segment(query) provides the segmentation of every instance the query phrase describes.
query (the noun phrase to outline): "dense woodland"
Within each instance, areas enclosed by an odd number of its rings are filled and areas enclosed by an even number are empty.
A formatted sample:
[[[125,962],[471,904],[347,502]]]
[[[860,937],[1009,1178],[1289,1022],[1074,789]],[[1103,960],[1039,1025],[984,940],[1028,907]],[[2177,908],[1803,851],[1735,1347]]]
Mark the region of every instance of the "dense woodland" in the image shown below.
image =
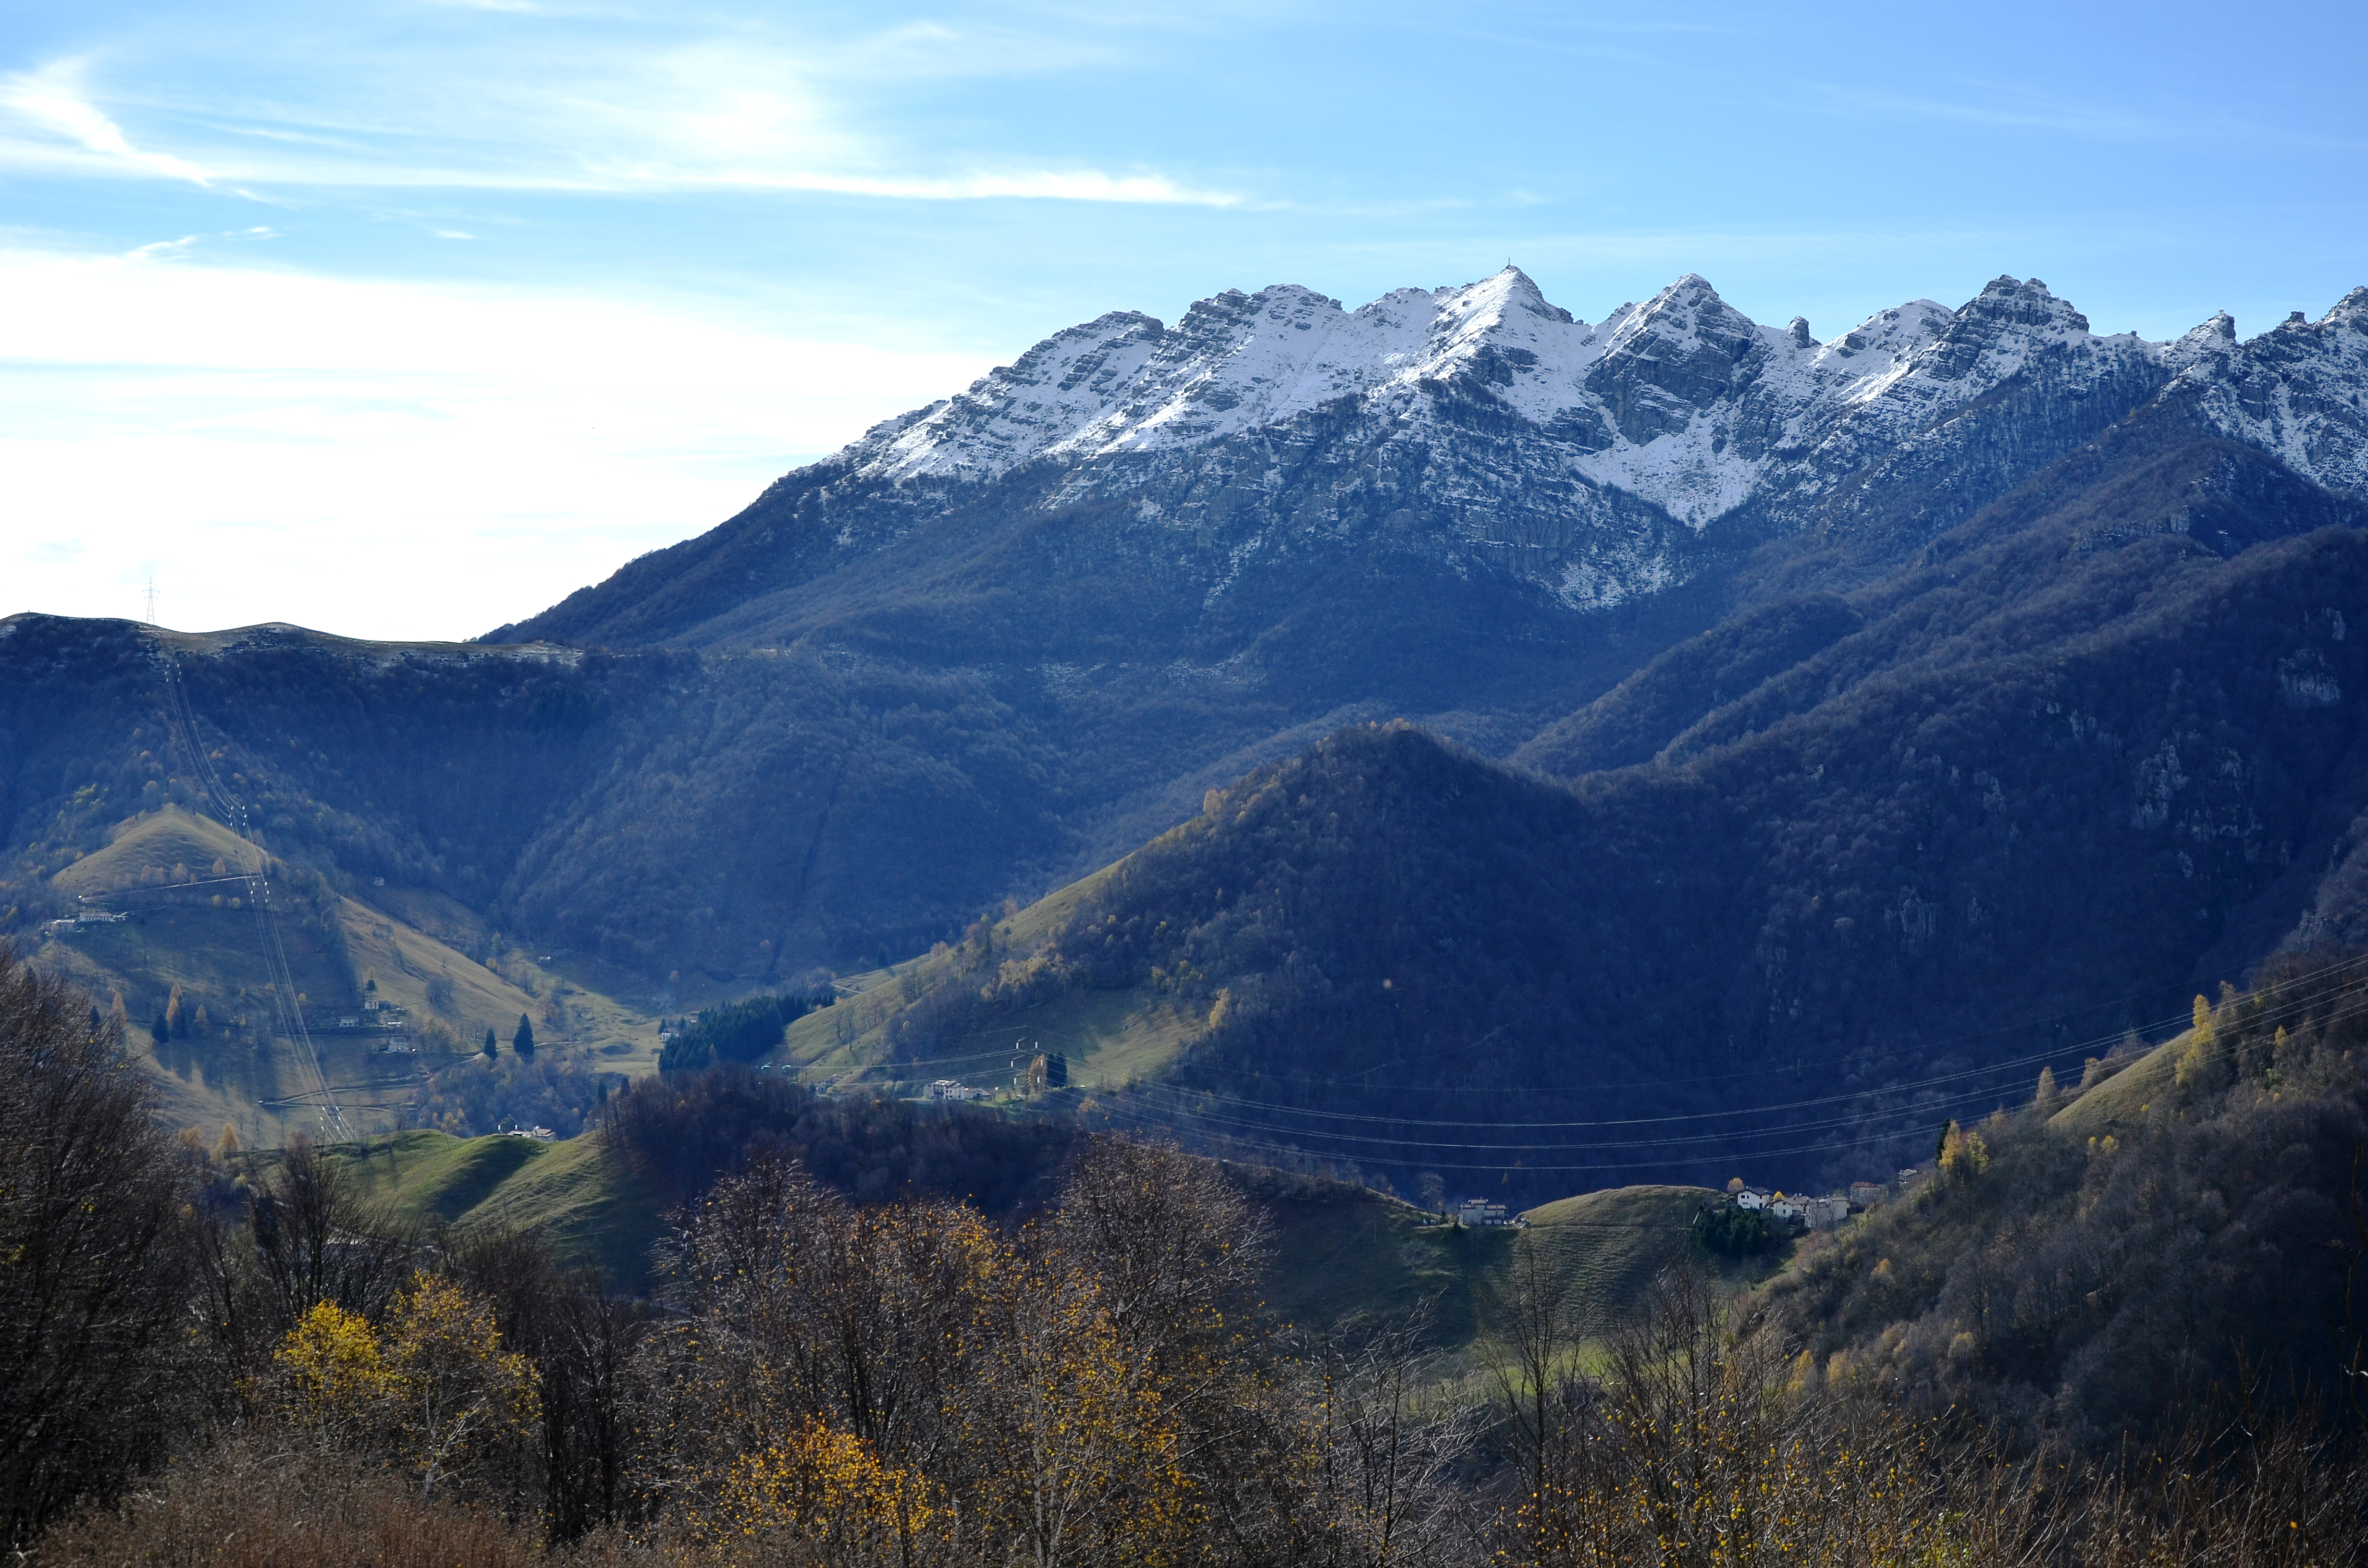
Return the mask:
[[[786,1026],[816,1006],[831,1005],[833,993],[811,998],[762,993],[700,1012],[696,1017],[680,1022],[660,1054],[661,1072],[694,1071],[723,1063],[746,1063],[763,1060],[780,1045]]]
[[[370,1203],[308,1144],[262,1165],[154,1126],[142,1078],[79,994],[0,959],[0,1109],[16,1133],[0,1154],[0,1509],[33,1561],[72,1563],[588,1562],[1561,1564],[1628,1562],[2351,1563],[2368,1560],[2358,1326],[2327,1320],[2368,1252],[2344,1196],[2362,1148],[2362,965],[2298,966],[2209,1008],[2169,1079],[2175,1096],[2093,1143],[2030,1110],[1952,1131],[1930,1185],[1799,1261],[1761,1303],[1726,1306],[1680,1267],[1624,1314],[1592,1318],[1535,1250],[1514,1251],[1486,1349],[1462,1369],[1426,1357],[1420,1316],[1341,1342],[1309,1341],[1250,1312],[1269,1241],[1258,1207],[1213,1165],[1167,1149],[1097,1137],[986,1156],[1035,1165],[1043,1184],[975,1204],[939,1195],[959,1174],[928,1161],[972,1136],[905,1108],[860,1114],[745,1070],[675,1074],[626,1096],[608,1132],[648,1161],[699,1142],[700,1155],[660,1169],[684,1198],[650,1301],[556,1268],[536,1238],[484,1230],[439,1236]],[[2092,1311],[2055,1261],[2123,1239],[2115,1300]],[[903,1186],[849,1193],[846,1150],[908,1151]],[[1983,1269],[1984,1237],[2019,1227],[2018,1277]],[[2063,1381],[2065,1401],[2017,1403],[2015,1379]]]
[[[2281,960],[2252,990],[2196,1009],[2169,1074],[2123,1085],[2119,1116],[2054,1119],[2068,1094],[2048,1080],[2029,1104],[1953,1130],[1939,1149],[1939,1177],[1857,1227],[1808,1246],[1760,1308],[1801,1350],[1805,1376],[1873,1391],[1920,1415],[1964,1410],[2030,1441],[2049,1433],[2094,1448],[2126,1431],[2157,1428],[2200,1389],[2249,1387],[2290,1392],[2368,1415],[2368,961],[2351,961]]]
[[[1074,1124],[1058,1119],[1016,1119],[970,1106],[925,1107],[882,1096],[824,1096],[786,1076],[726,1068],[642,1079],[610,1101],[602,1133],[674,1202],[693,1201],[719,1176],[757,1153],[791,1160],[832,1187],[868,1203],[919,1197],[966,1201],[998,1218],[1034,1212],[1046,1207],[1078,1135]]]

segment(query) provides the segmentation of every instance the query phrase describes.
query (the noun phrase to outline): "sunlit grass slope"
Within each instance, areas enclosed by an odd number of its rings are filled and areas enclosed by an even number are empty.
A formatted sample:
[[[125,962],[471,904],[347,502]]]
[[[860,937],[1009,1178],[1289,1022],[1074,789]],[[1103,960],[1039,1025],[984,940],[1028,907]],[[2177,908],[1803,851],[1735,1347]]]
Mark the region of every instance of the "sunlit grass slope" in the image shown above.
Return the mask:
[[[941,1044],[928,1057],[898,1071],[923,1078],[951,1076],[980,1086],[1001,1086],[1036,1052],[1056,1052],[1067,1058],[1072,1084],[1083,1088],[1113,1085],[1157,1072],[1206,1027],[1205,1009],[1178,1008],[1169,996],[1146,989],[1064,992],[1034,1007],[999,1017],[993,1027]],[[845,980],[857,994],[792,1022],[777,1060],[796,1065],[806,1081],[876,1078],[886,1051],[885,1030],[910,1001],[928,994],[955,974],[955,955],[929,955]],[[1068,885],[995,925],[996,948],[1025,955],[1066,925],[1082,903],[1116,873],[1122,860]]]
[[[1507,1267],[1518,1246],[1537,1249],[1552,1276],[1566,1285],[1583,1319],[1607,1325],[1640,1300],[1658,1270],[1688,1258],[1711,1271],[1725,1290],[1739,1289],[1774,1271],[1781,1253],[1751,1265],[1717,1265],[1691,1248],[1688,1232],[1694,1215],[1713,1195],[1704,1188],[1660,1186],[1615,1188],[1567,1199],[1530,1210],[1526,1230],[1427,1226],[1419,1210],[1361,1187],[1229,1166],[1276,1216],[1277,1251],[1265,1294],[1269,1311],[1312,1332],[1376,1327],[1431,1302],[1433,1344],[1449,1353],[1470,1352],[1486,1331],[1491,1296],[1507,1284]]]
[[[2081,1094],[2051,1119],[2051,1125],[2066,1133],[2085,1137],[2101,1136],[2138,1125],[2154,1104],[2168,1100],[2174,1093],[2178,1053],[2190,1040],[2192,1032],[2183,1032],[2136,1059],[2115,1074]]]
[[[566,1265],[594,1265],[616,1287],[639,1290],[649,1284],[649,1250],[663,1230],[663,1204],[656,1192],[595,1134],[552,1142],[506,1136],[463,1139],[435,1131],[412,1131],[330,1147],[324,1153],[355,1176],[366,1193],[424,1222],[459,1227],[491,1225],[540,1233]]]
[[[217,863],[236,873],[255,866],[256,850],[220,824],[170,803],[116,824],[104,847],[59,870],[52,882],[100,909],[129,911],[130,920],[35,934],[24,949],[35,964],[87,990],[103,1008],[123,1000],[135,1054],[154,1071],[165,1119],[211,1135],[229,1124],[249,1146],[275,1146],[299,1130],[322,1137],[321,1079],[299,1047],[275,1033],[262,930],[239,882],[176,891],[176,885],[211,877]],[[276,928],[329,1085],[352,1131],[391,1131],[426,1074],[453,1060],[429,1048],[413,1057],[373,1051],[383,1037],[335,1028],[337,1017],[359,1012],[365,977],[375,981],[375,997],[407,1008],[416,1024],[439,1019],[468,1051],[490,1026],[507,1041],[520,1016],[531,1017],[545,1045],[586,1051],[602,1069],[632,1074],[655,1071],[656,1020],[582,986],[511,948],[487,963],[468,955],[495,948],[482,920],[461,904],[425,889],[370,889],[370,901],[328,895],[334,934],[307,918],[282,918]],[[153,1046],[146,1027],[176,986],[209,1013],[207,1028]]]
[[[1353,1333],[1401,1319],[1429,1302],[1432,1344],[1453,1356],[1470,1352],[1484,1334],[1492,1293],[1503,1286],[1515,1247],[1535,1247],[1593,1322],[1609,1323],[1638,1300],[1658,1269],[1689,1256],[1688,1226],[1709,1192],[1684,1187],[1640,1187],[1598,1192],[1542,1206],[1525,1231],[1438,1225],[1408,1205],[1352,1185],[1232,1165],[1227,1174],[1274,1216],[1274,1254],[1261,1293],[1266,1312],[1311,1335]],[[407,1131],[324,1150],[370,1195],[424,1222],[466,1228],[489,1224],[541,1233],[567,1263],[597,1265],[612,1283],[636,1290],[649,1284],[649,1251],[663,1231],[663,1205],[655,1192],[596,1135],[549,1143],[507,1136],[462,1140],[434,1131]],[[1726,1288],[1739,1288],[1772,1270],[1781,1260],[1772,1255],[1762,1266],[1717,1271]]]

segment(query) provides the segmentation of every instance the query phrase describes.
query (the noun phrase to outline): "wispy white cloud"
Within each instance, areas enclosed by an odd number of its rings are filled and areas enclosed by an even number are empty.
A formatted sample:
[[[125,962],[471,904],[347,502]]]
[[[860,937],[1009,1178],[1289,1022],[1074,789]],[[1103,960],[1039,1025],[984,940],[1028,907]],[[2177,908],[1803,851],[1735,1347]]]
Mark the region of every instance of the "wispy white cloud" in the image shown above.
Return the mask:
[[[56,61],[37,71],[0,76],[0,104],[24,123],[91,153],[120,172],[142,174],[210,187],[214,181],[206,169],[174,153],[144,150],[133,146],[118,124],[90,102],[83,84],[85,62],[77,58]]]
[[[172,152],[137,143],[107,110],[85,59],[69,57],[0,80],[0,166],[147,176],[245,191],[386,187],[564,191],[782,190],[923,201],[1010,199],[1229,207],[1245,197],[1156,168],[1121,168],[977,148],[958,155],[913,136],[871,100],[932,79],[993,77],[1071,69],[1107,58],[1099,47],[1003,29],[915,22],[818,44],[766,35],[631,44],[577,40],[544,50],[496,43],[425,62],[395,61],[375,77],[377,89],[315,105],[300,90],[218,102],[211,87],[189,83],[143,87],[143,106],[183,143]]]
[[[1005,198],[1014,199],[1234,207],[1245,201],[1239,193],[1195,188],[1156,174],[1122,176],[1092,169],[978,173],[939,178],[887,177],[800,171],[725,170],[705,173],[652,174],[655,183],[696,187],[734,187],[796,190],[918,200],[963,200]]]
[[[153,242],[137,246],[126,253],[128,258],[137,260],[163,260],[186,256],[210,241],[227,241],[234,243],[247,243],[280,237],[280,232],[271,227],[259,225],[210,235],[188,234],[175,240]]]

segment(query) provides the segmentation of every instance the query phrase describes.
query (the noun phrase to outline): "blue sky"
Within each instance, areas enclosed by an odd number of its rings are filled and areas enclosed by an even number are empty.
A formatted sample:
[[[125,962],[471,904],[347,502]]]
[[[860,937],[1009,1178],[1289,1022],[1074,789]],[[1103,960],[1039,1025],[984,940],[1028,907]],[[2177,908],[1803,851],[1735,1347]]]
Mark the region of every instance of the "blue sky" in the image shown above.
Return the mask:
[[[2105,329],[2167,336],[2225,307],[2248,335],[2368,280],[2368,6],[1657,6],[664,5],[404,0],[332,6],[5,1],[0,24],[0,609],[136,615],[153,574],[162,622],[194,629],[283,619],[360,636],[463,636],[531,611],[642,551],[712,527],[773,476],[1106,309],[1139,308],[1168,319],[1218,289],[1297,281],[1356,304],[1393,287],[1464,282],[1515,259],[1560,303],[1590,321],[1692,270],[1763,322],[1805,314],[1822,336],[1909,297],[1959,303],[1998,272],[2041,277]]]

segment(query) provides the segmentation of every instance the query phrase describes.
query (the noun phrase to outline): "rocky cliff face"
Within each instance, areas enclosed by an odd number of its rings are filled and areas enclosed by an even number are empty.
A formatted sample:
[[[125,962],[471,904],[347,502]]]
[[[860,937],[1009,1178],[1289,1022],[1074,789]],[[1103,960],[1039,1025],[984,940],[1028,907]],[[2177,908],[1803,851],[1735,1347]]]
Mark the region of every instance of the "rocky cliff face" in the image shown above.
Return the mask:
[[[1916,543],[1943,530],[2135,409],[2176,402],[2206,431],[2272,452],[2301,475],[2340,491],[2368,486],[2368,290],[2356,290],[2317,323],[2294,321],[2243,344],[2224,314],[2169,344],[2092,333],[2086,318],[2035,279],[1998,278],[1959,310],[1915,300],[1821,343],[1799,318],[1782,328],[1754,324],[1693,275],[1591,325],[1546,301],[1527,276],[1512,267],[1465,288],[1396,290],[1358,309],[1292,285],[1202,300],[1175,328],[1136,312],[1113,313],[1054,335],[955,396],[878,426],[836,457],[783,477],[744,517],[582,594],[507,635],[581,642],[763,642],[784,619],[754,601],[843,572],[937,522],[961,517],[960,542],[1050,517],[1089,517],[1098,540],[1209,611],[1292,560],[1388,556],[1417,574],[1496,577],[1581,613],[1618,607],[1694,579],[1738,549],[1812,527],[1893,526]]]

